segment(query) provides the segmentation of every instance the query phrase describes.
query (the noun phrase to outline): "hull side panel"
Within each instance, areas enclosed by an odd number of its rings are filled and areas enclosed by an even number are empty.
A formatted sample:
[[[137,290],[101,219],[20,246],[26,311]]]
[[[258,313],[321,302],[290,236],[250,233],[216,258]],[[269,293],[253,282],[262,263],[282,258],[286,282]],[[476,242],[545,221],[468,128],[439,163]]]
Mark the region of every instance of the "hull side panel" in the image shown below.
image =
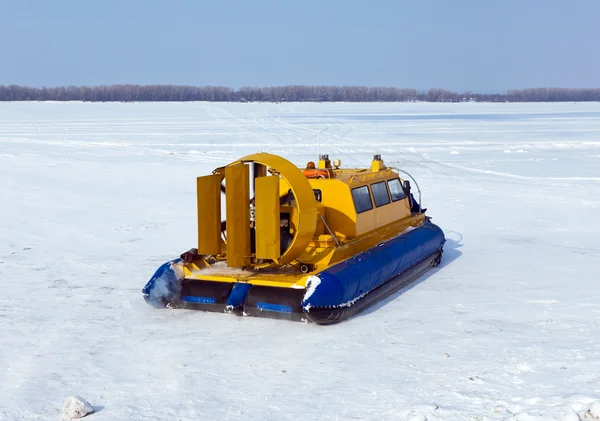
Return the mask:
[[[307,294],[302,304],[305,311],[310,312],[312,307],[327,307],[350,306],[357,300],[379,287],[386,282],[400,275],[436,254],[441,252],[445,239],[443,232],[437,225],[427,221],[424,225],[370,249],[325,270],[317,275],[320,281],[311,294]]]
[[[442,252],[436,252],[415,266],[412,267],[400,275],[384,283],[349,306],[331,307],[312,307],[306,314],[307,318],[311,321],[317,324],[332,324],[340,322],[359,313],[376,304],[390,295],[413,282],[438,262]]]

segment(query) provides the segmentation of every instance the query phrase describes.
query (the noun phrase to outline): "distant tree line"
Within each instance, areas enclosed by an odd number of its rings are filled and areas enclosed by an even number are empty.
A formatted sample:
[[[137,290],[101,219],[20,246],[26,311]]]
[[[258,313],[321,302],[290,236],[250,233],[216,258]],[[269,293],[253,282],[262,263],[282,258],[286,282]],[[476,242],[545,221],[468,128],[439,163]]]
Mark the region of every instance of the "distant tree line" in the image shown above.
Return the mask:
[[[393,102],[423,101],[428,102],[550,102],[573,101],[600,101],[600,89],[539,88],[516,90],[510,90],[505,93],[487,94],[480,94],[469,92],[456,92],[440,89],[422,90],[388,87],[340,86],[311,86],[295,85],[271,87],[244,87],[237,89],[220,86],[145,85],[120,85],[45,87],[40,88],[12,85],[0,85],[0,101],[59,101],[118,102],[184,101],[241,102]]]

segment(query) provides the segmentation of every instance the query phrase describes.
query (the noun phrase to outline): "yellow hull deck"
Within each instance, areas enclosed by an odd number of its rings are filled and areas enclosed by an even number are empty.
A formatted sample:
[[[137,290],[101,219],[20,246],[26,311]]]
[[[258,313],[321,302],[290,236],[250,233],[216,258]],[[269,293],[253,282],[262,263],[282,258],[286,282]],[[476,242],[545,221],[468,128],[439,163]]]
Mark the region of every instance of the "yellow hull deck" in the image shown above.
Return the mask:
[[[277,272],[267,273],[261,272],[237,273],[233,274],[225,268],[221,271],[217,268],[185,272],[184,278],[188,280],[194,279],[203,281],[222,282],[248,283],[253,285],[257,285],[300,289],[306,287],[306,281],[310,275],[296,272]]]
[[[272,268],[263,268],[256,270],[246,270],[228,267],[226,261],[221,261],[211,265],[203,261],[183,264],[183,278],[187,280],[196,280],[227,283],[246,283],[254,285],[301,289],[306,288],[307,282],[309,278],[330,267],[359,253],[367,250],[381,243],[396,237],[412,227],[418,227],[424,223],[424,215],[414,215],[384,226],[377,230],[343,243],[337,248],[320,249],[318,252],[322,259],[318,269],[307,273],[300,272],[294,266],[283,266]]]

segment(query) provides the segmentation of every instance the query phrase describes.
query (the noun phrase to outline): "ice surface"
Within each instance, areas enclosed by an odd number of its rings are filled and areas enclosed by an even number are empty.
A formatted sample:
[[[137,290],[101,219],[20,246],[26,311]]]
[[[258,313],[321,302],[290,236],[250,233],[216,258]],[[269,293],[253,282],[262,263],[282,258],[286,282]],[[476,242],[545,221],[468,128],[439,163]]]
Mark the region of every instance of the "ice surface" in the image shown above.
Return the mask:
[[[561,420],[572,408],[583,420],[592,419],[592,405],[600,399],[600,284],[597,279],[600,265],[600,104],[250,104],[188,103],[95,104],[73,103],[0,103],[0,420],[57,420],[65,397],[77,393],[104,408],[91,416],[95,421],[163,419],[205,420],[404,420],[412,411],[433,420]],[[300,165],[316,159],[318,131],[322,151],[346,165],[368,165],[373,153],[413,174],[423,190],[423,205],[448,237],[442,264],[404,290],[346,322],[325,328],[310,324],[181,310],[154,309],[142,299],[141,289],[159,266],[197,244],[195,178],[246,154],[262,150],[280,154]]]

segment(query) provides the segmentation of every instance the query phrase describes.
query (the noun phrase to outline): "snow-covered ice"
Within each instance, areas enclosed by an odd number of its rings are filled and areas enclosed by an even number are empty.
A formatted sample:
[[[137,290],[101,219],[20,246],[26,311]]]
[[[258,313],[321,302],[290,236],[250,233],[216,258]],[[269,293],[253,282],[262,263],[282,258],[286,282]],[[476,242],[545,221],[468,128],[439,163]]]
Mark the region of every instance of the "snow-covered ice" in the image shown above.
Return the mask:
[[[598,419],[600,396],[600,243],[600,104],[424,104],[315,104],[142,103],[138,104],[40,103],[0,103],[0,420],[57,420],[66,395],[80,395],[103,408],[88,417],[96,421],[164,419],[183,420],[403,420],[412,415],[432,420],[562,420],[573,411],[582,419]],[[415,175],[423,192],[423,205],[448,237],[442,264],[410,286],[347,322],[328,327],[231,315],[153,308],[143,301],[141,289],[160,265],[196,245],[195,178],[250,152],[267,151],[280,154],[300,165],[316,158],[318,133],[322,151],[346,165],[368,165],[373,153]]]

